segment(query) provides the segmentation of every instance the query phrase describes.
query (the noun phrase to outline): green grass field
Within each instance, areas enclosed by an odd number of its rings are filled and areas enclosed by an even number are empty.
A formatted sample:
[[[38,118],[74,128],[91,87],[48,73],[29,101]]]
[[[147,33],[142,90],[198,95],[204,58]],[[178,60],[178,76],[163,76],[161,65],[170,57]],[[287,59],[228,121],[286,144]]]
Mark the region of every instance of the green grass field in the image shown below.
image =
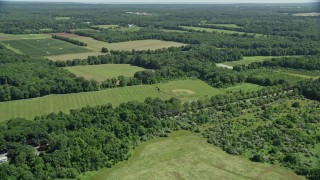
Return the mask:
[[[237,24],[204,24],[207,25],[211,25],[225,27],[234,28],[238,28],[239,29],[242,27],[235,25]]]
[[[199,31],[214,32],[220,33],[231,34],[238,34],[242,35],[246,33],[244,32],[243,32],[228,30],[217,29],[209,28],[198,27],[186,26],[180,26],[183,28],[187,30],[194,30]],[[266,35],[254,33],[248,33],[246,34],[251,35],[255,34],[256,36],[257,37],[261,37]]]
[[[95,26],[92,27],[98,27],[104,29],[114,30],[123,31],[131,32],[138,31],[142,28],[141,27],[135,26],[128,28],[130,27],[123,27],[116,25],[99,25]]]
[[[151,49],[151,50],[170,47],[177,47],[181,46],[186,45],[186,44],[169,41],[153,40],[144,40],[132,41],[116,43],[109,43],[101,41],[94,40],[94,39],[89,37],[79,36],[73,34],[61,33],[57,33],[58,35],[67,37],[78,40],[84,42],[88,45],[87,48],[95,52],[84,53],[78,54],[80,53],[75,53],[63,55],[53,56],[46,57],[52,60],[65,60],[80,59],[84,59],[88,57],[89,56],[103,54],[101,53],[100,52],[102,47],[106,47],[110,50],[133,50],[131,49],[140,50],[146,50]]]
[[[278,56],[253,56],[249,57],[243,57],[243,60],[227,62],[217,64],[217,66],[221,67],[225,67],[231,69],[232,69],[233,66],[240,65],[247,65],[254,62],[261,62],[267,59],[275,58]]]
[[[199,80],[179,80],[166,83],[153,85],[144,85],[103,90],[104,91],[89,92],[73,94],[59,95],[51,95],[43,97],[31,99],[12,101],[4,102],[0,102],[0,112],[0,122],[8,120],[12,118],[20,117],[30,119],[35,118],[33,117],[61,111],[67,113],[72,109],[78,109],[87,106],[95,106],[110,103],[116,106],[122,103],[134,100],[141,101],[148,97],[158,97],[164,99],[176,97],[184,101],[189,101],[208,96],[213,96],[219,94],[224,94],[228,91],[238,88],[252,90],[260,88],[259,86],[248,84],[241,84],[232,88],[220,89],[214,88]],[[161,91],[157,91],[157,86]]]
[[[128,179],[135,180],[162,179],[160,180],[173,179],[232,179],[268,179],[272,180],[281,179],[305,179],[284,168],[273,165],[252,162],[242,157],[233,156],[226,153],[221,149],[207,143],[205,139],[199,134],[186,131],[178,131],[170,134],[168,138],[159,138],[148,141],[141,144],[134,150],[128,161],[121,162],[110,168],[105,168],[98,171],[88,172],[86,174],[79,176],[79,179],[88,179],[93,180],[112,179],[123,180]]]
[[[309,17],[316,16],[320,16],[320,13],[318,12],[312,12],[310,13],[297,13],[292,15],[294,16]]]
[[[46,34],[22,34],[18,35],[8,34],[0,33],[0,41],[15,40],[32,39],[46,39],[52,37]]]
[[[93,79],[99,81],[104,81],[104,80],[122,75],[126,77],[133,77],[133,76],[135,72],[144,70],[144,68],[139,67],[130,65],[128,64],[105,64],[101,65],[95,65],[79,66],[67,67],[66,69],[80,77],[83,77],[87,79]]]
[[[3,41],[4,44],[20,51],[25,54],[27,54],[31,56],[42,56],[55,55],[73,53],[88,52],[89,50],[88,49],[59,40],[50,38],[43,38],[41,39],[27,39],[13,40]]]
[[[55,20],[69,20],[71,18],[69,17],[54,17]]]

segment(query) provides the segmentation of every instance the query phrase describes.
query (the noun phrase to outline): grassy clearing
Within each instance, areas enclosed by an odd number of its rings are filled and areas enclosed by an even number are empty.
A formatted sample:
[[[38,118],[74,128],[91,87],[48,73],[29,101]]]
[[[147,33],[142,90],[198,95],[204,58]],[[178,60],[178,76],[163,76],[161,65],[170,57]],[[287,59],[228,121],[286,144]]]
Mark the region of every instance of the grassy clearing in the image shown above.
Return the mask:
[[[45,39],[50,38],[52,37],[46,34],[22,34],[18,35],[8,34],[0,33],[0,41],[16,40],[31,39]]]
[[[239,29],[243,27],[238,26],[235,24],[205,24],[207,25],[211,25],[224,27],[231,28],[238,28]]]
[[[142,28],[137,26],[129,27],[124,27],[116,25],[98,25],[96,26],[92,26],[94,27],[98,27],[103,29],[116,30],[123,31],[127,31],[131,32],[138,31]]]
[[[165,29],[161,29],[161,31],[166,32],[173,32],[186,33],[186,31],[179,30]]]
[[[223,65],[231,67],[238,65],[247,65],[254,62],[261,62],[266,60],[267,59],[275,58],[278,56],[252,56],[250,57],[243,57],[243,60],[227,62],[221,63],[216,65],[219,65],[217,66],[223,67]]]
[[[4,41],[2,42],[8,45],[6,46],[11,46],[11,47],[20,51],[25,54],[27,54],[31,56],[42,56],[55,55],[73,53],[77,53],[90,51],[88,49],[71,44],[63,41],[50,38],[44,38],[42,39],[28,39],[14,40]]]
[[[277,71],[284,73],[285,74],[296,76],[300,78],[309,79],[315,79],[320,78],[320,71],[312,71],[302,70],[290,69],[286,69],[282,68]]]
[[[76,54],[71,54],[56,56],[48,56],[49,59],[54,60],[63,60],[80,59],[84,59],[93,54],[101,54],[100,52],[102,47],[106,47],[110,50],[133,50],[131,49],[140,50],[146,50],[151,49],[151,50],[170,47],[177,47],[182,46],[187,44],[168,41],[154,40],[144,40],[134,41],[115,43],[109,43],[101,41],[95,40],[94,39],[89,37],[79,36],[72,34],[61,33],[57,33],[57,35],[63,36],[78,40],[84,42],[88,45],[87,48],[95,52],[93,53],[87,53],[79,55],[80,54],[74,53]]]
[[[92,172],[89,172],[78,177],[82,179],[137,179],[141,180],[146,179],[271,179],[305,179],[288,170],[274,165],[255,163],[243,158],[230,155],[221,150],[221,149],[207,143],[205,139],[199,134],[186,131],[177,131],[179,132],[174,132],[167,138],[159,138],[148,141],[139,145],[134,151],[131,158],[127,161],[121,162],[111,168],[107,168]]]
[[[144,70],[144,68],[139,67],[130,65],[128,64],[105,64],[101,65],[93,65],[81,66],[67,67],[68,70],[80,77],[83,77],[87,79],[93,79],[99,81],[103,81],[109,78],[117,77],[121,75],[125,76],[126,77],[133,77],[133,76],[135,72]]]
[[[180,26],[183,28],[187,30],[194,30],[199,31],[214,32],[220,33],[231,34],[237,34],[241,35],[245,34],[245,32],[243,32],[228,30],[217,29],[209,28],[198,27],[186,26]],[[247,33],[249,35],[254,35],[254,34],[258,37],[261,37],[266,35],[254,33]]]
[[[71,18],[69,17],[54,17],[55,20],[69,20]]]
[[[153,85],[144,85],[103,90],[103,91],[81,93],[61,95],[52,95],[39,98],[4,102],[0,102],[0,112],[0,122],[13,118],[20,117],[30,119],[34,118],[36,116],[48,114],[52,112],[68,112],[72,109],[78,109],[87,106],[95,106],[110,103],[116,106],[122,103],[134,100],[141,101],[148,97],[158,97],[164,99],[176,97],[184,101],[188,101],[206,97],[207,96],[213,96],[219,94],[224,94],[227,90],[231,90],[233,88],[221,89],[214,88],[199,80],[178,80],[166,83]],[[241,84],[237,85],[242,89],[249,84]],[[161,90],[157,91],[157,86]],[[259,86],[251,85],[255,87]]]
[[[320,16],[320,13],[316,12],[313,12],[309,13],[299,13],[293,14],[293,16],[297,16],[308,17],[316,16]]]

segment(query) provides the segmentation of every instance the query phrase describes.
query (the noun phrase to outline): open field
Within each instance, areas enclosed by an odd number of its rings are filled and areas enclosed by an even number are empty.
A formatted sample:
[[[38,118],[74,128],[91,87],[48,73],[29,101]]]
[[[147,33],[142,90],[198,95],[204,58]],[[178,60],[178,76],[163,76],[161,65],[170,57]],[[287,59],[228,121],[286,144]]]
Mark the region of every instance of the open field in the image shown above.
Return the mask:
[[[199,31],[214,32],[220,33],[231,34],[238,34],[242,35],[246,33],[245,32],[243,32],[228,30],[217,29],[209,28],[198,27],[186,26],[180,26],[187,30],[194,30]],[[258,37],[261,37],[266,35],[254,33],[247,33],[249,35],[254,35],[254,34]]]
[[[29,39],[13,40],[3,41],[6,45],[18,50],[25,54],[27,54],[31,56],[42,56],[55,55],[73,53],[77,53],[90,51],[88,49],[59,40],[50,38],[44,38],[42,39]]]
[[[126,77],[133,77],[133,76],[135,72],[144,70],[145,69],[137,66],[133,66],[129,64],[104,64],[102,65],[95,65],[79,66],[67,67],[66,69],[75,74],[78,76],[83,77],[87,79],[93,79],[99,81],[104,81],[104,80],[122,75]]]
[[[186,44],[169,41],[153,40],[144,40],[132,41],[116,43],[109,43],[101,41],[99,41],[89,37],[80,36],[72,34],[62,33],[56,33],[57,35],[66,37],[78,40],[84,42],[88,45],[87,48],[95,52],[90,53],[85,53],[81,54],[81,55],[76,53],[57,56],[48,56],[47,58],[51,59],[52,60],[65,60],[80,59],[84,59],[92,55],[99,55],[102,47],[106,47],[110,50],[133,50],[131,49],[140,50],[146,50],[151,49],[151,50],[170,47],[177,47],[181,46],[186,45]]]
[[[69,17],[54,17],[55,20],[69,20],[71,18]]]
[[[278,56],[252,56],[250,57],[243,57],[243,60],[227,62],[222,63],[218,63],[217,66],[221,67],[225,67],[227,68],[232,69],[233,66],[240,65],[247,65],[254,62],[261,62],[267,59],[275,58]]]
[[[301,13],[293,14],[293,16],[301,16],[306,17],[311,16],[309,17],[316,16],[320,16],[320,13],[316,12],[313,12],[309,13]]]
[[[92,26],[94,27],[98,27],[104,29],[118,30],[121,31],[130,31],[128,32],[138,31],[142,28],[137,26],[129,27],[123,27],[116,25],[98,25],[96,26]]]
[[[242,27],[235,25],[237,24],[204,24],[207,25],[211,25],[224,27],[233,28],[239,28],[239,29]]]
[[[0,102],[0,112],[6,112],[4,113],[0,113],[0,122],[12,118],[21,117],[31,119],[36,116],[48,114],[52,112],[68,112],[72,109],[78,109],[87,106],[95,106],[110,103],[116,106],[122,103],[134,100],[141,101],[148,97],[158,97],[164,99],[176,97],[184,101],[188,101],[206,97],[207,96],[213,96],[219,94],[225,94],[226,92],[237,88],[237,86],[223,89],[214,88],[199,80],[178,80],[176,81],[172,81],[167,83],[151,85],[144,85],[128,87],[124,87],[93,92],[59,95],[51,95],[43,97],[31,99],[12,101],[4,102]],[[240,84],[241,89],[246,89],[250,84]],[[259,88],[259,86],[251,85],[249,89],[253,90]],[[161,90],[157,91],[157,86]]]
[[[252,162],[242,157],[233,156],[226,153],[221,149],[207,143],[205,139],[201,135],[187,131],[178,131],[170,134],[168,138],[159,138],[148,141],[141,144],[134,150],[128,161],[121,162],[110,168],[105,168],[98,171],[88,172],[85,174],[78,177],[81,179],[93,179],[97,180],[106,179],[137,179],[141,180],[146,179],[233,179],[268,179],[272,180],[279,179],[305,179],[284,168],[273,165]]]
[[[16,40],[31,39],[42,39],[51,38],[51,36],[46,34],[22,34],[18,35],[8,34],[0,33],[0,41]]]

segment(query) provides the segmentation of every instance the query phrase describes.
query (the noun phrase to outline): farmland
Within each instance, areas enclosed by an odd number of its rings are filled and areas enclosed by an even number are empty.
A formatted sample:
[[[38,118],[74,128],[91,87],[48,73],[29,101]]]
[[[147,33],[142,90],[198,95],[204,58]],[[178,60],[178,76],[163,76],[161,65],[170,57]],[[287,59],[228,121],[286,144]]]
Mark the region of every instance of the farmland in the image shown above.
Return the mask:
[[[54,60],[61,60],[80,59],[84,59],[91,55],[96,55],[101,54],[100,52],[102,47],[106,47],[110,50],[133,50],[131,49],[140,50],[146,50],[151,49],[151,50],[163,48],[168,47],[176,47],[186,45],[184,44],[170,41],[152,40],[146,40],[132,41],[116,43],[109,43],[101,41],[99,41],[89,37],[79,36],[73,34],[59,33],[57,35],[68,37],[72,39],[78,40],[83,42],[87,44],[88,46],[87,48],[95,52],[76,54],[78,53],[55,56],[48,56],[49,59]]]
[[[295,16],[308,17],[319,16],[320,16],[320,13],[316,12],[312,12],[310,13],[297,13],[292,15]]]
[[[211,25],[224,27],[231,28],[239,28],[239,29],[242,27],[235,25],[237,24],[204,24],[207,25]]]
[[[251,162],[241,157],[236,157],[228,154],[218,148],[207,143],[205,139],[199,134],[193,133],[186,131],[178,131],[170,134],[168,138],[157,138],[141,144],[133,151],[132,156],[128,161],[121,162],[111,168],[97,171],[88,172],[78,177],[80,179],[106,179],[107,176],[110,179],[271,179],[305,179],[281,167],[275,165],[261,164]]]
[[[129,32],[138,31],[142,28],[137,26],[128,27],[124,27],[116,25],[98,25],[96,26],[92,26],[94,27],[98,27],[102,29],[116,30],[119,31],[127,31]]]
[[[81,66],[67,67],[66,69],[80,77],[83,77],[87,79],[93,79],[99,81],[103,81],[109,78],[117,77],[121,75],[125,76],[126,77],[133,77],[133,76],[135,72],[144,70],[143,68],[126,64],[106,64],[102,65],[93,65]]]
[[[237,34],[242,35],[247,34],[244,32],[237,31],[227,30],[220,29],[208,28],[199,27],[185,26],[180,26],[183,28],[187,30],[205,31],[210,33],[213,32],[221,33],[230,34]],[[249,35],[254,35],[254,34],[258,37],[265,36],[261,34],[251,33],[247,33]]]
[[[233,66],[240,65],[247,65],[254,62],[261,62],[267,59],[275,58],[277,56],[252,56],[250,57],[246,56],[248,57],[243,57],[243,59],[238,61],[234,61],[221,63],[217,64],[217,66],[230,68],[230,70]]]
[[[177,97],[183,101],[194,100],[198,98],[202,98],[219,94],[223,94],[227,91],[231,90],[234,88],[220,89],[214,88],[199,80],[177,80],[162,84],[150,85],[142,85],[138,86],[117,88],[94,92],[89,92],[73,94],[59,95],[52,95],[44,97],[31,99],[5,102],[0,102],[0,111],[5,113],[0,113],[0,122],[11,118],[20,117],[31,119],[37,116],[60,111],[65,112],[69,112],[69,110],[81,108],[87,106],[95,106],[110,103],[116,106],[122,103],[135,100],[140,101],[144,101],[145,98],[150,97],[158,97],[167,99],[173,97]],[[249,87],[259,88],[257,85],[253,85]],[[248,86],[248,84],[240,85],[238,86]],[[161,91],[157,91],[157,86]]]
[[[62,41],[50,38],[44,38],[42,39],[29,39],[13,40],[3,41],[3,44],[4,43],[11,47],[20,51],[25,54],[27,54],[31,56],[42,56],[55,55],[73,53],[77,53],[90,51],[88,49],[81,47]]]

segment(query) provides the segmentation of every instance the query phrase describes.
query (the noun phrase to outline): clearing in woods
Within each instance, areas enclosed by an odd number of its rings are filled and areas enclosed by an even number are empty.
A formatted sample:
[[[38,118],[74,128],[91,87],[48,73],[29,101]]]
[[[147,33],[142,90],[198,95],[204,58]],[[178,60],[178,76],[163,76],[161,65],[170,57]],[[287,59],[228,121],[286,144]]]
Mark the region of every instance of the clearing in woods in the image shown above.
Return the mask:
[[[243,27],[238,26],[235,24],[204,24],[207,25],[211,25],[223,27],[231,28],[235,28],[239,29]]]
[[[51,38],[42,38],[38,39],[27,39],[11,40],[3,41],[3,43],[25,54],[27,54],[31,56],[43,56],[56,55],[72,53],[73,53],[87,52],[91,50],[76,45],[59,40]]]
[[[299,176],[287,169],[275,165],[251,162],[245,158],[228,154],[221,149],[210,144],[199,134],[186,131],[177,131],[172,133],[166,138],[158,138],[141,143],[133,152],[129,160],[118,163],[110,168],[104,168],[100,170],[88,172],[79,176],[78,179],[91,179],[95,180],[110,179],[137,179],[141,180],[156,179],[162,180],[173,179],[260,179],[267,179],[271,180],[278,179],[306,179],[303,177]]]
[[[78,109],[87,106],[95,106],[110,103],[115,106],[118,106],[119,104],[134,100],[139,101],[143,101],[148,97],[158,97],[162,99],[167,99],[175,96],[183,101],[190,101],[202,98],[209,97],[220,94],[224,94],[231,91],[236,91],[237,89],[252,90],[260,89],[262,87],[255,85],[246,83],[223,89],[214,88],[199,80],[177,80],[166,83],[151,85],[143,85],[128,87],[122,87],[92,92],[58,95],[51,95],[38,98],[21,100],[4,102],[0,102],[0,112],[6,112],[4,113],[0,113],[0,122],[19,117],[28,119],[32,119],[36,116],[45,115],[54,112],[56,113],[60,111],[67,113],[72,109]],[[180,89],[186,90],[189,92],[194,92],[194,94],[190,93],[176,94],[175,91]]]
[[[308,17],[316,16],[320,16],[320,13],[318,12],[313,12],[309,13],[299,13],[293,14],[293,16],[297,16]]]
[[[198,31],[215,32],[219,33],[232,34],[238,34],[242,35],[247,34],[244,32],[237,31],[227,30],[220,29],[208,28],[199,27],[187,26],[180,26],[183,28],[187,30],[194,30]],[[257,37],[261,37],[266,35],[255,33],[247,33],[249,35],[255,35]]]
[[[104,64],[102,65],[93,65],[79,66],[67,67],[66,69],[80,77],[83,77],[87,79],[93,79],[99,81],[101,81],[122,75],[126,77],[133,77],[134,73],[135,73],[146,69],[137,66],[133,66],[129,64]]]
[[[223,67],[231,69],[234,67],[232,66],[241,65],[247,65],[254,62],[260,62],[264,61],[268,59],[284,57],[285,56],[249,56],[251,57],[248,56],[244,57],[242,58],[244,59],[237,61],[233,61],[221,63],[215,64],[219,67]]]
[[[138,31],[142,28],[141,27],[135,26],[130,27],[126,27],[115,25],[97,25],[92,27],[98,27],[102,29],[116,30],[121,31],[126,31],[131,32]]]
[[[133,50],[131,49],[140,50],[149,50],[147,49],[153,50],[162,48],[175,47],[185,46],[186,44],[175,42],[170,41],[152,40],[144,40],[132,41],[116,43],[110,43],[96,40],[90,37],[80,36],[72,34],[62,33],[54,33],[60,36],[69,37],[69,38],[78,40],[84,42],[89,46],[86,47],[95,52],[76,54],[78,53],[72,54],[63,55],[55,56],[48,56],[47,58],[51,59],[52,60],[64,60],[81,59],[85,59],[89,56],[102,54],[104,54],[100,52],[103,46],[111,50]]]

